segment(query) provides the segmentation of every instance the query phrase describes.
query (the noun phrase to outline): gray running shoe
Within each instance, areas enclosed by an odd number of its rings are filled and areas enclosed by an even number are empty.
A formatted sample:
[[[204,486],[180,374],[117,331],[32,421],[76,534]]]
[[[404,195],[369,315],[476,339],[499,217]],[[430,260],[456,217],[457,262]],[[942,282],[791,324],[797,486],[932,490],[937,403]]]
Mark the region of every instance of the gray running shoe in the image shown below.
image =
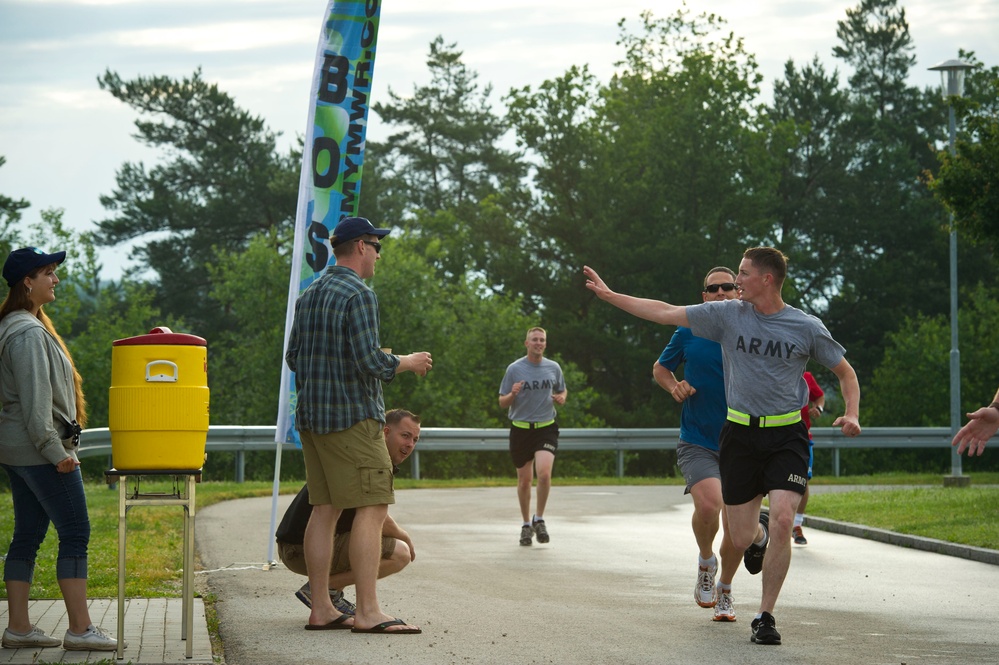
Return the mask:
[[[8,629],[4,630],[2,638],[2,647],[8,649],[31,648],[43,648],[58,647],[62,645],[62,641],[57,638],[46,635],[43,631],[35,626],[32,626],[31,630],[25,634],[18,634]]]
[[[715,580],[717,572],[717,566],[712,566],[706,567],[698,566],[698,572],[697,581],[695,585],[694,594],[695,601],[700,607],[709,608],[714,607],[716,603],[715,590]]]
[[[716,596],[717,601],[714,608],[714,613],[713,620],[723,622],[734,622],[736,619],[733,603],[733,598],[731,594],[726,592],[717,591]]]
[[[295,596],[304,604],[311,609],[312,605],[310,583],[306,582],[300,589],[295,592]]]
[[[330,598],[335,608],[343,614],[350,616],[355,616],[356,608],[355,604],[345,598],[342,590],[329,589]]]
[[[539,543],[548,543],[550,540],[545,523],[543,519],[533,521],[533,529]]]
[[[532,545],[533,537],[533,531],[530,525],[524,524],[522,527],[520,539],[520,546],[528,546]]]
[[[118,641],[102,628],[90,625],[86,631],[80,635],[76,635],[67,630],[62,645],[65,650],[76,651],[116,651],[118,646]],[[123,647],[127,648],[127,643],[124,643]]]
[[[349,616],[354,616],[356,611],[356,605],[345,598],[342,590],[328,589],[332,604],[338,611]],[[304,604],[311,609],[312,605],[312,597],[310,583],[306,582],[299,590],[295,592],[296,597]]]

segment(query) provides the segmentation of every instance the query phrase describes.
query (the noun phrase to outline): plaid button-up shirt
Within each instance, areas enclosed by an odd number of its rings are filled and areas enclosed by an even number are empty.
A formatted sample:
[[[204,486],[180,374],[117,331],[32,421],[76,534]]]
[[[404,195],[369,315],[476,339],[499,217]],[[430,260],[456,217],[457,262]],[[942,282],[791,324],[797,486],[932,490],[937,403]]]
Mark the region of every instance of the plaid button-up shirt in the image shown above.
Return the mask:
[[[369,418],[384,422],[385,410],[381,384],[394,378],[399,358],[380,351],[378,302],[376,295],[352,269],[333,265],[298,298],[285,362],[294,373],[297,397],[295,428],[321,434],[348,429],[356,423]]]

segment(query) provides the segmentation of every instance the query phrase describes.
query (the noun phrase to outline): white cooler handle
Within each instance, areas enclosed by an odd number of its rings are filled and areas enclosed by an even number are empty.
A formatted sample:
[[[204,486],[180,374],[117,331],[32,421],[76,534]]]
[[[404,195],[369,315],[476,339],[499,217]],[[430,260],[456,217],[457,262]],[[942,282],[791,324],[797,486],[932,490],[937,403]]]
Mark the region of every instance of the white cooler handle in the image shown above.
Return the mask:
[[[178,367],[175,363],[165,360],[156,360],[146,364],[146,382],[178,382]],[[163,374],[163,373],[152,375],[150,373],[151,367],[157,365],[166,365],[173,369],[172,375]]]

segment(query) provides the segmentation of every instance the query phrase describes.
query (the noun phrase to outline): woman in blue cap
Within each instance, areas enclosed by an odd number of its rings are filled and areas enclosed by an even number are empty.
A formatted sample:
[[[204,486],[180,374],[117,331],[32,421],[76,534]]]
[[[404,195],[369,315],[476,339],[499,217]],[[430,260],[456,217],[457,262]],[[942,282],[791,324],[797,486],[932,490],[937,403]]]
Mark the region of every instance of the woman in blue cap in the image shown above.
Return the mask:
[[[77,454],[80,428],[87,422],[82,382],[66,346],[42,306],[55,300],[56,268],[65,260],[65,251],[49,254],[30,246],[11,252],[4,263],[2,275],[10,289],[0,308],[0,462],[10,480],[14,512],[14,533],[3,565],[8,607],[8,626],[2,634],[3,648],[41,648],[62,646],[66,650],[116,651],[118,641],[91,623],[87,601],[87,551],[91,531]],[[47,635],[31,623],[27,612],[36,554],[51,521],[60,537],[56,573],[67,611],[70,624],[63,640]]]

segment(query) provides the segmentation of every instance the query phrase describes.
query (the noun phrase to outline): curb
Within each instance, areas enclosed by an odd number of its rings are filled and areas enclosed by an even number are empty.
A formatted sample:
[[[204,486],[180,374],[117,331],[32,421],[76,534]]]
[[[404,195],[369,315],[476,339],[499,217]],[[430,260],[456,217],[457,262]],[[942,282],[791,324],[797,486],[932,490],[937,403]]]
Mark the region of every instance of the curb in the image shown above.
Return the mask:
[[[885,543],[940,554],[952,556],[999,566],[999,550],[968,546],[930,538],[914,536],[852,523],[838,521],[805,515],[804,524],[811,528]]]

